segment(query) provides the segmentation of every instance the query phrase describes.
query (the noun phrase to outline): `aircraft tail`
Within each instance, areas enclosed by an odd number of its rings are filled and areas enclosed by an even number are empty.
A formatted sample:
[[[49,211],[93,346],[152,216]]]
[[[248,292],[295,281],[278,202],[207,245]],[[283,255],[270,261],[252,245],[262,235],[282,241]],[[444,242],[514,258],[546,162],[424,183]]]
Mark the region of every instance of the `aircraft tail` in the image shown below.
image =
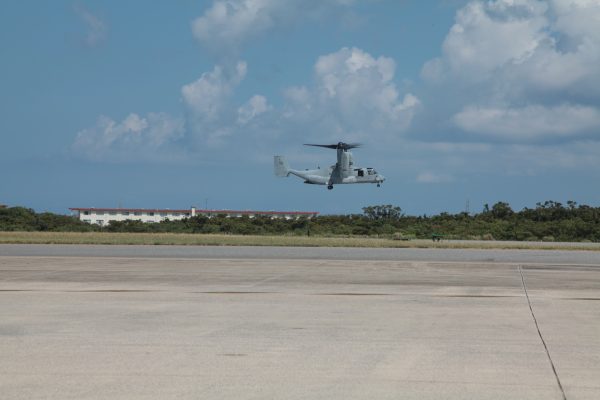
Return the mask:
[[[289,166],[287,162],[283,156],[274,156],[274,171],[276,176],[281,177],[285,177],[289,176],[290,172],[290,170]]]

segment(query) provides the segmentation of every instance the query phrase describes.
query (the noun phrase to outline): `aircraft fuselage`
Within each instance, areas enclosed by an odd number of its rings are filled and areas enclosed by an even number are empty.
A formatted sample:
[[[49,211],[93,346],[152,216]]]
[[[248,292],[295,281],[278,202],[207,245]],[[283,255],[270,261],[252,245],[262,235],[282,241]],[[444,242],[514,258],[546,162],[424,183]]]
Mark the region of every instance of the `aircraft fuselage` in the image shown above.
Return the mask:
[[[380,184],[386,179],[377,173],[377,171],[372,168],[355,168],[345,174],[336,173],[336,168],[333,166],[327,169],[301,170],[296,170],[290,169],[289,173],[304,179],[305,183],[310,184],[328,185],[339,184],[373,183]]]
[[[276,176],[285,177],[291,174],[297,176],[302,179],[308,184],[327,185],[328,189],[332,189],[335,184],[375,183],[378,187],[386,179],[373,168],[366,168],[354,167],[352,153],[346,150],[358,146],[353,144],[349,145],[341,142],[337,145],[327,145],[324,147],[333,148],[337,148],[337,163],[326,169],[300,170],[291,169],[283,156],[274,156],[274,170]],[[312,145],[316,147],[321,145]]]

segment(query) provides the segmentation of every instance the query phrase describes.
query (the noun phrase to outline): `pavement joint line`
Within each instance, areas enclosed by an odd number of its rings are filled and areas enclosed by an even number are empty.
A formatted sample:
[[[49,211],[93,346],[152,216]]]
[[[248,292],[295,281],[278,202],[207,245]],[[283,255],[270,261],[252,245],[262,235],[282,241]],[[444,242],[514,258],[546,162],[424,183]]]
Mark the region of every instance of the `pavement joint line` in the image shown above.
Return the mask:
[[[567,400],[567,398],[554,364],[550,354],[549,350],[541,332],[536,318],[534,313],[530,299],[528,293],[526,284],[522,270],[521,265],[518,265],[518,270],[520,274],[523,288],[527,301],[530,311],[532,317],[535,324],[536,329],[544,348],[554,375],[561,393],[563,400]]]

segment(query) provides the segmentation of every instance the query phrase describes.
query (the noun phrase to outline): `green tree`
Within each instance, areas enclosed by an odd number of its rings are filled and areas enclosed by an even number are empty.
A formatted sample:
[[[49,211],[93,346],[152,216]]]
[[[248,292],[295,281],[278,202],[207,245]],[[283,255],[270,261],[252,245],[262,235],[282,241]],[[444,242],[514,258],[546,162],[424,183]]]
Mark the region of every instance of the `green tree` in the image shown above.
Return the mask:
[[[363,207],[363,212],[365,216],[369,219],[374,220],[399,220],[402,216],[401,208],[397,206],[389,205],[378,205],[372,206]]]
[[[508,203],[504,202],[498,202],[492,206],[491,213],[494,218],[501,219],[506,219],[510,217],[514,214],[514,212]]]

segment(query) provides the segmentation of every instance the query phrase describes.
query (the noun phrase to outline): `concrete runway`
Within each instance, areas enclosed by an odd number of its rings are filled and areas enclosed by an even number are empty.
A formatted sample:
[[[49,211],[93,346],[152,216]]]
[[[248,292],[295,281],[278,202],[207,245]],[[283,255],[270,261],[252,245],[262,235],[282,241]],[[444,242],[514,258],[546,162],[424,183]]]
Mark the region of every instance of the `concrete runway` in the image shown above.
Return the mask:
[[[162,399],[166,398],[249,399],[440,399],[600,399],[600,263],[596,252],[545,252],[540,258],[518,251],[483,251],[412,252],[380,252],[367,249],[299,249],[259,248],[260,258],[241,248],[192,248],[177,255],[177,248],[81,246],[0,246],[0,399]]]
[[[557,251],[541,250],[508,250],[496,249],[492,250],[462,249],[386,248],[338,248],[316,247],[257,247],[239,246],[235,247],[221,246],[191,246],[105,245],[40,245],[0,244],[0,256],[62,256],[99,257],[120,257],[216,259],[312,259],[316,260],[413,261],[499,262],[524,263],[575,264],[583,264],[600,265],[600,251],[584,251],[562,250]]]

